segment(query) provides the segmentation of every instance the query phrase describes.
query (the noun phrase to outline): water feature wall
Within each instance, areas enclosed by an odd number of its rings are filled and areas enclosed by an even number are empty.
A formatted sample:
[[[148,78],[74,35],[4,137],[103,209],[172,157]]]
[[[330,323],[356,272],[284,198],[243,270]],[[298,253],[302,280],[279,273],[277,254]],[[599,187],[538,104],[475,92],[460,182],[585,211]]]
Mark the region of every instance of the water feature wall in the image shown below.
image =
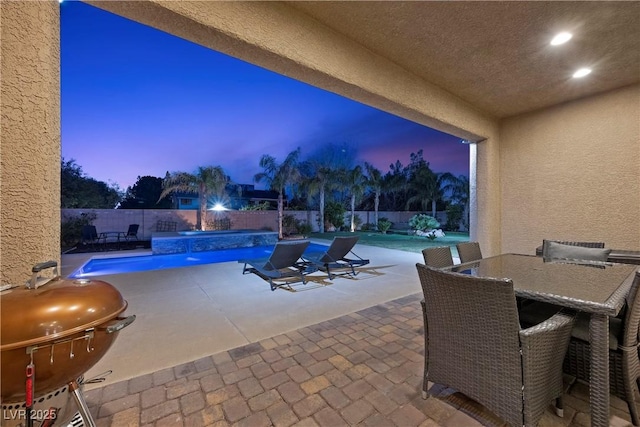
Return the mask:
[[[228,230],[224,231],[211,231],[157,232],[152,234],[151,241],[152,254],[168,254],[191,253],[205,252],[225,249],[258,246],[275,245],[278,240],[278,233],[274,232],[258,230]]]

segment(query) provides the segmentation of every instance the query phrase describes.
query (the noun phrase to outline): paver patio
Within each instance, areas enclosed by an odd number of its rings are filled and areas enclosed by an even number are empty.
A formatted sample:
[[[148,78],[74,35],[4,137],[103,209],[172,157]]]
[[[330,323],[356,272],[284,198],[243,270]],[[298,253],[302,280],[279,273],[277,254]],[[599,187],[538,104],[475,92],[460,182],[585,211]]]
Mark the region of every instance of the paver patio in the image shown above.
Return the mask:
[[[98,426],[291,426],[329,426],[352,425],[377,426],[495,426],[504,424],[480,405],[454,391],[435,385],[432,391],[437,395],[424,401],[420,396],[423,366],[423,327],[419,294],[415,294],[219,353],[190,362],[91,390],[86,393],[89,406]],[[589,426],[588,388],[581,384],[574,384],[565,398],[565,418],[558,418],[548,409],[539,426]],[[612,396],[612,426],[630,425],[625,403]]]
[[[113,372],[102,386],[87,386],[87,399],[98,426],[311,426],[368,425],[389,426],[495,426],[503,423],[477,403],[452,390],[436,386],[435,396],[424,401],[421,396],[424,345],[420,287],[414,263],[422,261],[422,254],[358,245],[355,252],[372,261],[356,278],[340,277],[329,281],[325,274],[313,273],[308,284],[294,286],[294,293],[281,289],[271,292],[267,282],[254,275],[242,275],[239,263],[222,263],[185,268],[106,276],[102,278],[117,287],[130,304],[126,314],[136,314],[139,318],[122,332],[105,357],[86,374],[86,379],[112,368]],[[585,426],[590,425],[588,387],[567,381],[564,418],[557,418],[550,409],[541,420],[540,427]],[[611,395],[611,426],[630,426],[626,403]],[[70,273],[89,257],[80,255],[63,256],[62,275]]]

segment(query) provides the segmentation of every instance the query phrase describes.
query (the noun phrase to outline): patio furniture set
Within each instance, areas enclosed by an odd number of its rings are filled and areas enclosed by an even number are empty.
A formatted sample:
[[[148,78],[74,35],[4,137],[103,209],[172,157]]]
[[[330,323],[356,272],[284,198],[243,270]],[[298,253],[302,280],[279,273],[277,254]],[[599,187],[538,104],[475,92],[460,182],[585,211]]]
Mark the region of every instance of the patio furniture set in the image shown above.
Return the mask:
[[[610,393],[626,400],[633,425],[640,425],[636,399],[640,378],[640,360],[638,356],[638,335],[640,323],[640,272],[637,265],[609,262],[612,251],[599,242],[561,242],[545,240],[538,256],[509,254],[483,258],[477,241],[457,246],[462,264],[454,265],[449,246],[423,250],[425,264],[416,264],[425,300],[422,304],[425,329],[425,359],[423,398],[428,397],[428,381],[450,387],[477,401],[511,425],[537,425],[548,404],[555,400],[556,413],[562,417],[563,372],[590,385],[591,422],[593,426],[609,426]],[[624,251],[633,260],[640,259],[640,252]]]
[[[115,250],[119,250],[123,248],[123,245],[127,245],[131,242],[136,242],[139,240],[137,235],[139,227],[139,224],[129,224],[127,231],[103,231],[99,233],[94,225],[87,225],[83,226],[82,231],[81,243],[94,250],[106,250],[112,247]]]
[[[306,239],[283,241],[277,242],[271,254],[268,258],[246,260],[237,261],[244,264],[243,274],[253,273],[268,281],[272,291],[289,283],[288,279],[300,279],[303,284],[307,283],[306,276],[320,270],[326,272],[330,280],[337,275],[335,270],[346,270],[343,274],[354,276],[358,274],[356,267],[367,265],[370,261],[360,257],[352,251],[360,236],[336,237],[324,252],[315,252],[305,253],[310,241]],[[274,283],[274,280],[285,280],[284,284]],[[352,258],[347,258],[351,252]]]

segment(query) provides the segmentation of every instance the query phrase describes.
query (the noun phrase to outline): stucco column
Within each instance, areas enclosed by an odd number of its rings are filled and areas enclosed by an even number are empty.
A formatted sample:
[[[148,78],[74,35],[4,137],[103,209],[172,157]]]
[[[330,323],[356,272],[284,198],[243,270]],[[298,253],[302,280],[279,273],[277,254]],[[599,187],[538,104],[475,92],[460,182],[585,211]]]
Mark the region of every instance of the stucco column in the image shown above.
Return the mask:
[[[22,284],[28,279],[33,264],[51,259],[60,261],[60,24],[58,0],[41,1],[0,1],[0,115],[0,264],[2,284]]]

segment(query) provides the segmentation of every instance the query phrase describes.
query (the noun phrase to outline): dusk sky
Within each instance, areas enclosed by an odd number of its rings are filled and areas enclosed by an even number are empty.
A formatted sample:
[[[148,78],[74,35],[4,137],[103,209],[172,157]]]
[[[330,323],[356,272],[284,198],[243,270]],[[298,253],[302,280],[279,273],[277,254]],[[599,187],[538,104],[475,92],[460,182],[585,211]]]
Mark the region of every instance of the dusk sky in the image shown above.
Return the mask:
[[[234,182],[246,184],[254,183],[253,176],[260,171],[259,161],[262,154],[270,154],[281,162],[294,148],[301,147],[302,159],[323,143],[346,144],[356,147],[357,163],[368,161],[385,173],[396,160],[407,166],[410,153],[422,150],[433,171],[469,175],[469,148],[457,138],[250,64],[79,2],[66,1],[61,4],[62,155],[66,160],[75,159],[87,175],[98,180],[118,184],[123,190],[136,182],[137,176],[149,175],[163,178],[167,171],[194,172],[198,166],[221,165]]]

